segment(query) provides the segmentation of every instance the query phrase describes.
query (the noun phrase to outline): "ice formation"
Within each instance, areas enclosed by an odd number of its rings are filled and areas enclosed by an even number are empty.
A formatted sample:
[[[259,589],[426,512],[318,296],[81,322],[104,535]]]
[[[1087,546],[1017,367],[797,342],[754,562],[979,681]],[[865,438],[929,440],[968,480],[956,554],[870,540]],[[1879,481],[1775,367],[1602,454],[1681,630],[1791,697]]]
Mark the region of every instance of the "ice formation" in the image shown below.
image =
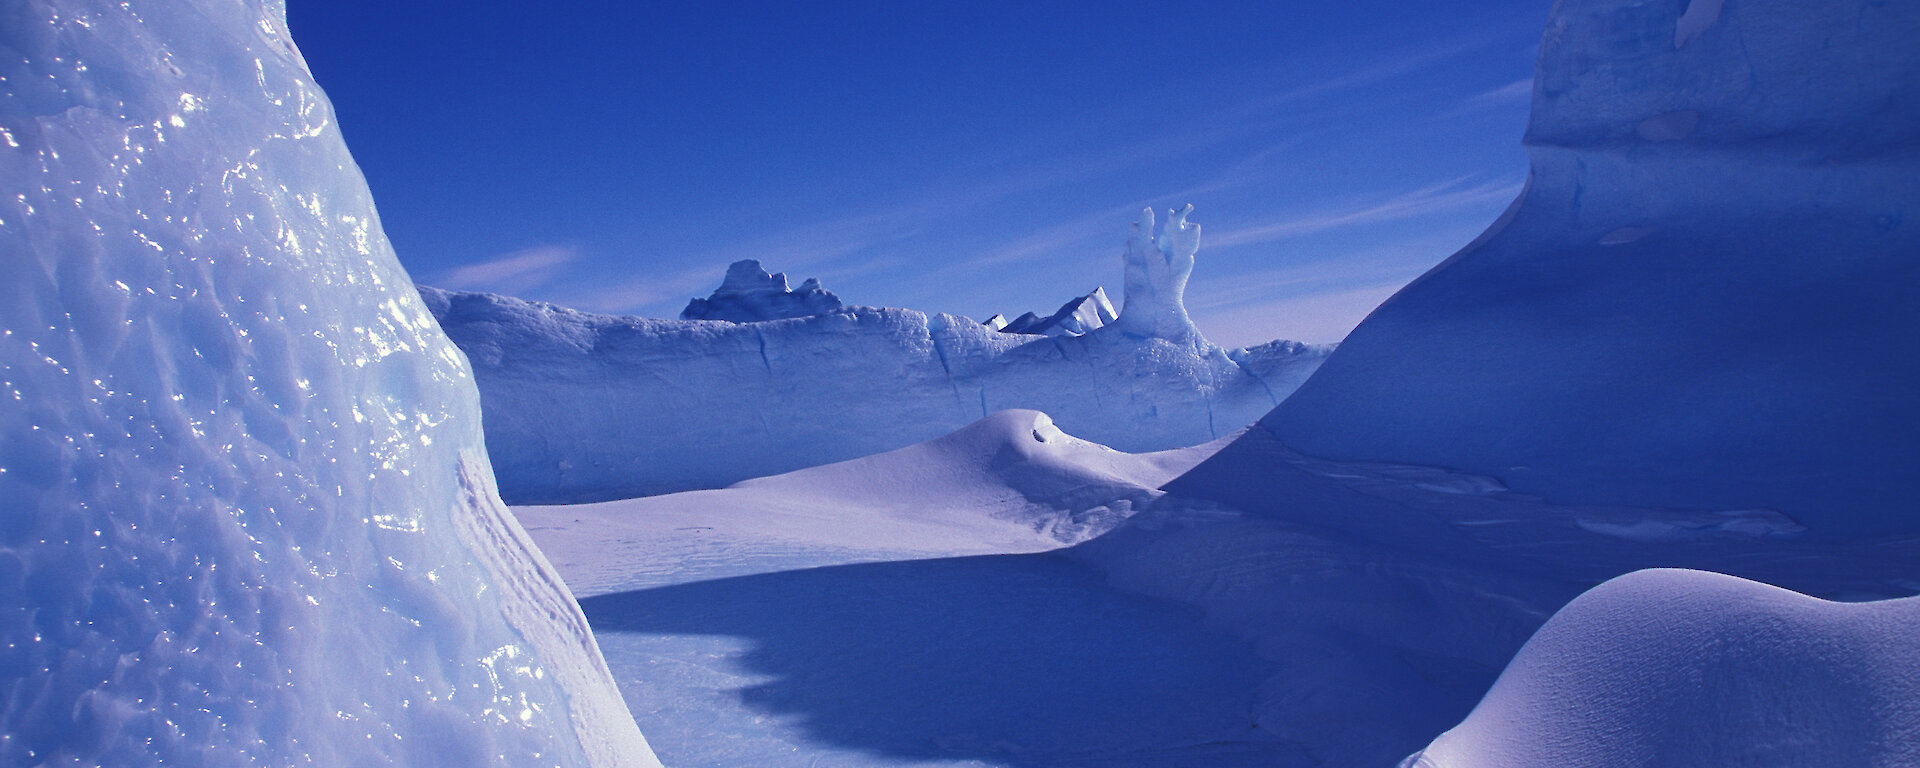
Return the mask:
[[[751,323],[658,320],[589,314],[501,296],[422,289],[430,310],[472,360],[485,407],[488,444],[504,497],[515,503],[567,503],[704,488],[885,451],[928,440],[1008,407],[1043,410],[1073,434],[1126,451],[1161,450],[1205,442],[1234,432],[1269,410],[1312,372],[1329,348],[1282,341],[1231,352],[1213,347],[1188,323],[1179,299],[1199,229],[1171,221],[1170,252],[1140,242],[1152,228],[1129,248],[1127,306],[1140,320],[1122,329],[1125,317],[1081,335],[1041,336],[999,332],[964,317],[854,306],[823,314]],[[1099,290],[1066,313],[1112,314]],[[1184,249],[1185,268],[1169,255]]]
[[[1125,260],[1125,303],[1114,325],[1122,334],[1133,337],[1204,343],[1188,316],[1184,304],[1184,292],[1193,267],[1200,234],[1199,225],[1186,222],[1193,206],[1188,205],[1177,211],[1170,211],[1161,231],[1156,235],[1154,214],[1150,208],[1143,211],[1131,228]]]
[[[693,298],[679,316],[684,320],[720,320],[740,323],[820,315],[838,310],[843,305],[838,297],[822,288],[817,279],[808,277],[797,290],[789,289],[785,273],[768,274],[757,260],[741,260],[730,265],[721,285],[706,299]]]
[[[1049,317],[1041,318],[1029,311],[1010,323],[997,314],[982,325],[1006,333],[1054,336],[1081,336],[1114,321],[1118,315],[1102,288],[1096,288],[1092,293],[1070,300]]]
[[[1772,509],[1798,520],[1819,537],[1920,530],[1912,501],[1920,496],[1919,348],[1911,340],[1920,312],[1920,126],[1920,5],[1863,1],[1723,4],[1714,0],[1570,0],[1557,5],[1544,40],[1527,138],[1532,177],[1522,197],[1487,234],[1392,297],[1355,330],[1310,382],[1262,422],[1261,437],[1319,457],[1445,466],[1495,477],[1511,488],[1563,502],[1712,509]]]
[[[0,765],[320,765],[324,766],[657,765],[616,690],[578,606],[495,494],[479,431],[478,399],[468,366],[426,312],[393,254],[326,102],[288,36],[284,4],[267,0],[139,0],[121,3],[27,0],[7,4],[0,55],[0,436]]]
[[[1516,656],[1471,716],[1401,765],[1407,768],[1532,768],[1653,768],[1657,766],[1772,765],[1817,768],[1851,766],[1907,766],[1920,754],[1920,652],[1910,640],[1920,631],[1920,598],[1849,604],[1824,601],[1751,581],[1707,572],[1668,569],[1637,572],[1611,580],[1571,602],[1542,627]]]

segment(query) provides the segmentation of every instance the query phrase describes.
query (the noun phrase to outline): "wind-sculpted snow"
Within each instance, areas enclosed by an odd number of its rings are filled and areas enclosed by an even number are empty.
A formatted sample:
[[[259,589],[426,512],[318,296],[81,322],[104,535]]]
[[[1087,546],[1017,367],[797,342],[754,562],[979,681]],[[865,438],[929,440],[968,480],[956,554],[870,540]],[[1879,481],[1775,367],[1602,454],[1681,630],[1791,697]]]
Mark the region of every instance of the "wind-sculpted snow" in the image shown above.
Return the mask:
[[[1392,297],[1355,330],[1315,376],[1250,434],[1320,457],[1444,466],[1496,477],[1513,489],[1573,503],[1716,509],[1771,509],[1796,519],[1818,537],[1920,530],[1912,501],[1920,496],[1919,346],[1911,342],[1920,314],[1920,85],[1920,5],[1852,0],[1812,3],[1722,3],[1711,0],[1571,0],[1558,4],[1544,39],[1527,143],[1533,166],[1527,192],[1483,237]]]
[[[703,488],[881,452],[937,437],[1001,409],[1044,410],[1073,434],[1126,451],[1162,450],[1205,442],[1235,432],[1272,408],[1315,368],[1328,349],[1284,341],[1230,352],[1210,345],[1192,327],[1178,301],[1184,278],[1149,241],[1153,219],[1147,214],[1127,258],[1130,291],[1119,321],[1078,336],[1040,337],[1001,332],[962,317],[860,306],[812,316],[748,323],[672,321],[590,314],[501,296],[422,289],[427,305],[473,362],[486,411],[487,442],[505,497],[515,503],[570,503]],[[1181,228],[1170,222],[1182,243],[1197,243],[1197,226]]]
[[[1654,768],[1658,766],[1776,765],[1803,768],[1890,768],[1920,764],[1920,652],[1911,641],[1920,631],[1920,597],[1852,604],[1824,601],[1755,582],[1701,571],[1649,570],[1616,578],[1582,595],[1555,614],[1518,653],[1471,716],[1403,764],[1406,768]]]
[[[582,615],[559,579],[499,502],[479,436],[478,401],[465,360],[440,332],[397,263],[323,96],[289,38],[280,2],[175,0],[112,3],[24,0],[6,3],[0,34],[0,478],[0,765],[330,766],[657,765],[615,690]]]

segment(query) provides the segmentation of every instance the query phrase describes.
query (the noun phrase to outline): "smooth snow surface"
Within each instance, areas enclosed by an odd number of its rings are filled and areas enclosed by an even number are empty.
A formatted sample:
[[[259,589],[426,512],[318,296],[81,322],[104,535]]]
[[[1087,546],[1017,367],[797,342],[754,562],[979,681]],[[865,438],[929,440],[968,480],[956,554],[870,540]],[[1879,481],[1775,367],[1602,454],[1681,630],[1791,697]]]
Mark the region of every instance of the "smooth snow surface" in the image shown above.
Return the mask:
[[[768,768],[787,766],[1263,766],[1300,764],[1300,750],[1259,730],[1254,719],[1259,686],[1273,667],[1238,640],[1206,629],[1191,609],[1115,590],[1093,568],[1048,550],[1104,532],[1160,494],[1152,488],[1203,458],[1215,445],[1147,455],[1124,454],[1062,434],[1042,413],[1007,410],[934,441],[885,454],[751,481],[724,489],[587,505],[515,508],[516,513],[577,589],[633,709],[668,764]]]
[[[284,5],[256,0],[152,0],[117,3],[17,0],[0,15],[0,419],[0,765],[328,766],[657,765],[616,691],[578,606],[495,494],[479,430],[478,396],[463,358],[438,329],[395,259],[324,98],[287,35]]]
[[[1271,409],[1313,371],[1330,348],[1283,341],[1229,352],[1207,343],[1187,321],[1180,299],[1199,229],[1175,214],[1164,251],[1152,238],[1152,216],[1146,213],[1127,252],[1128,305],[1115,322],[1100,290],[1071,308],[1056,329],[1102,322],[1082,335],[1036,336],[999,332],[964,317],[864,307],[765,322],[675,321],[596,315],[494,295],[421,289],[429,308],[472,361],[485,406],[488,447],[506,499],[515,503],[574,503],[705,488],[885,451],[938,437],[1002,409],[1027,408],[1048,412],[1067,431],[1128,452],[1162,450],[1206,442],[1239,430]],[[754,281],[730,273],[728,285]]]
[[[1559,611],[1522,649],[1472,715],[1406,764],[1410,768],[1651,768],[1657,766],[1793,766],[1797,768],[1856,768],[1912,766],[1920,755],[1920,650],[1912,641],[1920,632],[1920,597],[1858,604],[1832,603],[1746,580],[1700,571],[1647,570],[1616,578],[1588,592]]]
[[[1920,44],[1920,3],[1861,0],[1724,4],[1710,0],[1568,0],[1557,4],[1544,38],[1528,140],[1531,182],[1512,212],[1477,242],[1403,289],[1359,325],[1314,377],[1249,435],[1324,458],[1444,466],[1497,478],[1514,489],[1562,502],[1717,510],[1764,509],[1785,514],[1819,537],[1920,531],[1913,500],[1920,497],[1920,348],[1911,338],[1920,318]]]

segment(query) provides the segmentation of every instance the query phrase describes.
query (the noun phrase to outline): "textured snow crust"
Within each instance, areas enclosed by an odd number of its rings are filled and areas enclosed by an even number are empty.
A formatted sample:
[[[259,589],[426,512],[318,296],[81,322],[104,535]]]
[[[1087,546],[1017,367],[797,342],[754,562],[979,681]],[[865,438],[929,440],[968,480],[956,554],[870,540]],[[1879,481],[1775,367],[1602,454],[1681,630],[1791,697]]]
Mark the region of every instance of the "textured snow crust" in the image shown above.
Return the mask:
[[[1329,348],[1285,341],[1230,352],[1207,343],[1187,320],[1179,295],[1193,250],[1184,250],[1184,269],[1154,243],[1151,212],[1137,225],[1126,263],[1129,293],[1118,320],[1080,336],[1039,337],[999,332],[963,317],[855,306],[820,315],[747,323],[675,321],[589,314],[502,296],[421,289],[428,307],[473,362],[485,409],[488,446],[505,497],[516,504],[583,502],[705,488],[885,451],[938,437],[1003,409],[1043,410],[1071,433],[1127,452],[1162,450],[1203,443],[1236,431],[1271,409],[1312,372]],[[1199,231],[1182,213],[1171,223],[1174,238],[1194,247]]]
[[[0,765],[338,766],[658,765],[620,700],[578,606],[495,494],[479,430],[478,398],[466,363],[426,312],[384,238],[365,185],[342,143],[331,109],[287,35],[284,4],[257,0],[175,0],[116,3],[19,0],[0,13],[0,479]]]
[[[1663,766],[1770,765],[1816,768],[1908,766],[1920,755],[1920,652],[1911,641],[1920,631],[1920,597],[1852,604],[1825,601],[1755,582],[1707,572],[1668,569],[1635,572],[1606,582],[1563,607],[1527,642],[1470,717],[1404,764],[1410,768],[1518,768],[1549,765],[1567,768],[1629,768]]]
[[[1567,503],[1779,511],[1821,536],[1920,530],[1912,505],[1920,491],[1920,414],[1920,348],[1908,339],[1920,318],[1911,287],[1920,284],[1920,45],[1920,5],[1856,1],[1805,3],[1571,0],[1557,4],[1544,39],[1529,130],[1530,183],[1512,211],[1480,239],[1389,299],[1351,334],[1323,368],[1250,436],[1326,458],[1442,466],[1492,476],[1515,489]]]

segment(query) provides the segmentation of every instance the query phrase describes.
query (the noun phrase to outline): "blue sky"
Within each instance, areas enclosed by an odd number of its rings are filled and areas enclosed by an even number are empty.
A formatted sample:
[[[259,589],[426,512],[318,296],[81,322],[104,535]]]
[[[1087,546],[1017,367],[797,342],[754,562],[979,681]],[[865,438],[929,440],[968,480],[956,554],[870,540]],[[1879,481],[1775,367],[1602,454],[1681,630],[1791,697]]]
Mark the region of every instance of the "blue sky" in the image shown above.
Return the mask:
[[[1099,285],[1118,296],[1126,226],[1141,208],[1194,204],[1204,238],[1186,299],[1197,324],[1214,341],[1232,347],[1278,338],[1333,342],[1389,293],[1476,236],[1520,190],[1526,163],[1519,145],[1546,0],[1430,4],[1360,0],[1337,3],[1076,4],[612,2],[426,4],[360,0],[289,0],[294,36],[331,100],[401,259],[419,283],[499,292],[592,310],[667,317],[716,286],[729,261],[754,257],[795,280],[814,275],[848,302],[986,317],[1048,310]]]

